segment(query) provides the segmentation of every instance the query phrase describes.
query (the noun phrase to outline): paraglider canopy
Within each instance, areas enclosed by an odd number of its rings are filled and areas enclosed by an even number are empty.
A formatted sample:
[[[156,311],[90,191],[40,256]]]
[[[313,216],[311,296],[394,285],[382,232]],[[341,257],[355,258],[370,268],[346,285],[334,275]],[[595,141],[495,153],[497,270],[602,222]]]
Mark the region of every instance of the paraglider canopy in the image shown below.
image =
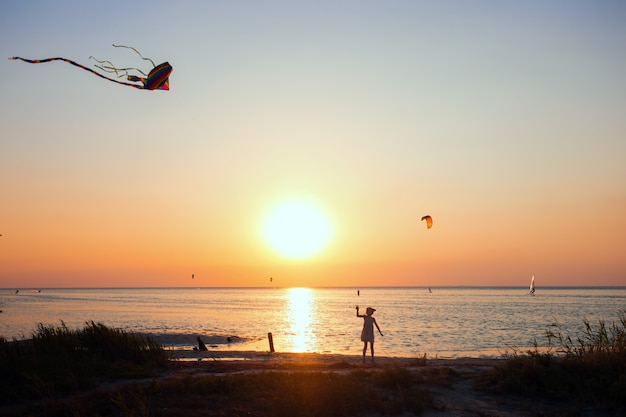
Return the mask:
[[[432,227],[433,220],[432,222],[432,217],[430,215],[426,215],[421,218],[422,221],[426,220],[428,230],[429,229]]]

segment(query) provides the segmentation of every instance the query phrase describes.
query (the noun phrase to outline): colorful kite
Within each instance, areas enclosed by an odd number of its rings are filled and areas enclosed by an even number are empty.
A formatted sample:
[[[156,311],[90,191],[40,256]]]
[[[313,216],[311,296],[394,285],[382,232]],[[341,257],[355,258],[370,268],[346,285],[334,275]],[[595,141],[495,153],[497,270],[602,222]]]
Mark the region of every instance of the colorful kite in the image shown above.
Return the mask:
[[[433,220],[432,222],[432,217],[430,215],[426,215],[421,218],[422,221],[426,220],[427,225],[427,229],[430,229],[432,226]]]
[[[140,89],[155,90],[169,90],[169,76],[174,68],[167,62],[157,65],[150,59],[142,56],[135,48],[121,45],[114,45],[112,46],[131,49],[137,53],[142,59],[150,61],[154,67],[147,75],[142,71],[136,68],[117,68],[109,61],[101,61],[91,57],[99,63],[108,65],[96,65],[96,67],[106,72],[115,73],[119,78],[124,77],[130,82],[123,82],[106,76],[92,69],[79,64],[69,59],[58,57],[39,60],[32,60],[19,57],[13,57],[8,59],[13,60],[21,60],[25,62],[35,64],[49,62],[58,60],[63,61],[92,73],[107,80],[120,84]],[[129,74],[130,70],[138,71],[144,77]],[[140,83],[141,84],[135,84],[131,82]]]

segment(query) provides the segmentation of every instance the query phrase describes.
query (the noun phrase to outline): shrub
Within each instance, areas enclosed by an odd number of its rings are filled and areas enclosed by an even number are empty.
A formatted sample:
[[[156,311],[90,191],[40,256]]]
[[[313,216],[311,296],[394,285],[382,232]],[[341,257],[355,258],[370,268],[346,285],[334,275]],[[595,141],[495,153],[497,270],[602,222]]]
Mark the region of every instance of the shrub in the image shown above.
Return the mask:
[[[0,399],[0,404],[20,401],[27,398],[53,398],[58,395],[96,386],[102,377],[115,378],[146,376],[152,373],[155,368],[166,364],[168,358],[164,349],[153,341],[122,330],[112,329],[92,321],[86,323],[82,330],[69,330],[62,321],[59,327],[39,325],[30,340],[8,342],[0,339],[0,367],[3,371],[0,375],[0,388],[5,394]]]
[[[626,372],[626,309],[619,312],[619,322],[608,326],[601,320],[595,328],[585,319],[582,334],[573,337],[562,330],[557,323],[545,332],[551,346],[555,341],[558,343],[556,356],[551,350],[541,353],[536,347],[525,355],[515,353],[504,363],[496,367],[477,381],[479,387],[496,391],[543,397],[571,402],[580,406],[592,405],[605,408],[615,413],[623,415],[626,411]]]

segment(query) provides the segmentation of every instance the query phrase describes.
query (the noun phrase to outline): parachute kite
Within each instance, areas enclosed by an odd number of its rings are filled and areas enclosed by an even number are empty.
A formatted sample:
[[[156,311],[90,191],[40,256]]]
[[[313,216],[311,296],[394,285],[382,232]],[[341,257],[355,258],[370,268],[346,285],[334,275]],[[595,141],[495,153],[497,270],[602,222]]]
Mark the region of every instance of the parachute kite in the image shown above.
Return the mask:
[[[429,229],[432,227],[433,220],[432,222],[432,217],[430,215],[426,215],[421,218],[422,221],[426,220],[428,230]]]
[[[92,73],[104,79],[120,84],[140,89],[153,90],[169,90],[169,77],[173,69],[171,65],[167,62],[157,65],[149,58],[145,58],[135,48],[121,45],[114,45],[112,46],[131,49],[139,55],[142,59],[152,62],[153,68],[147,75],[142,71],[136,68],[117,68],[109,61],[101,61],[91,57],[100,64],[107,64],[105,65],[94,65],[101,70],[110,73],[115,73],[118,78],[125,77],[129,82],[120,81],[116,79],[108,77],[92,69],[65,58],[57,57],[38,60],[32,60],[19,57],[13,57],[8,59],[13,60],[21,60],[25,62],[34,64],[43,63],[59,60],[63,61]],[[129,74],[131,70],[141,73],[143,77]]]

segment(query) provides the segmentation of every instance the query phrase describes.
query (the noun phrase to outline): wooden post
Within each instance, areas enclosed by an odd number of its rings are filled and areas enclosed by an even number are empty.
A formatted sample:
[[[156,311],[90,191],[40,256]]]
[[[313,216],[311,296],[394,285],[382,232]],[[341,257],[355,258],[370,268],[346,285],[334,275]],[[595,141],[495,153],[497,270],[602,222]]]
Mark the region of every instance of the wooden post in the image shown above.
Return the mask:
[[[270,350],[271,353],[275,352],[273,341],[273,336],[271,332],[268,333],[268,338]]]

